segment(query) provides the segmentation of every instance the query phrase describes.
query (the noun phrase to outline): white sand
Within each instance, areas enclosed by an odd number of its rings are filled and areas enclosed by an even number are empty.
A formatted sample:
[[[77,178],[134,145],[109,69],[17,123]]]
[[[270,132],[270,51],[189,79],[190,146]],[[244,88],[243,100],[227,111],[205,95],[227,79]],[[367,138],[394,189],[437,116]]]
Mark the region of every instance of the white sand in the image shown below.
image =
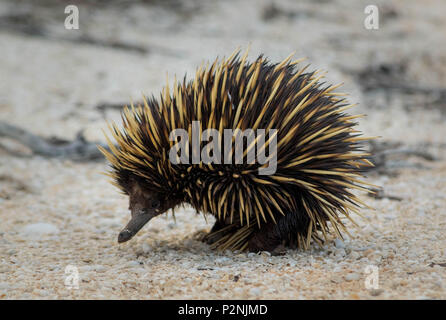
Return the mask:
[[[315,246],[309,251],[288,251],[285,256],[273,257],[266,253],[254,254],[213,251],[193,237],[210,228],[213,220],[206,221],[187,209],[178,211],[176,225],[171,216],[155,218],[131,241],[122,245],[116,244],[117,234],[129,218],[127,199],[114,188],[100,172],[106,170],[106,163],[77,163],[39,158],[19,159],[0,150],[0,299],[55,298],[206,299],[242,298],[289,299],[446,299],[446,150],[440,146],[430,146],[429,151],[442,160],[434,162],[421,161],[413,156],[408,162],[423,164],[424,169],[410,168],[400,169],[397,177],[372,175],[368,182],[383,186],[386,193],[403,198],[401,202],[362,197],[375,211],[363,209],[364,219],[357,217],[358,229],[351,228],[352,238],[334,239],[321,249]],[[442,87],[446,81],[446,55],[444,1],[429,1],[429,7],[417,1],[390,1],[400,15],[397,19],[382,21],[381,30],[371,32],[363,28],[365,1],[338,1],[314,5],[312,1],[277,1],[281,7],[299,13],[295,18],[280,17],[267,22],[260,20],[262,9],[270,1],[249,1],[235,0],[226,2],[184,1],[186,7],[176,12],[172,9],[149,6],[113,7],[87,12],[81,10],[81,30],[91,35],[145,46],[153,51],[145,56],[134,52],[27,37],[0,30],[0,118],[44,136],[55,136],[72,139],[79,129],[85,128],[88,139],[101,140],[105,121],[93,106],[101,102],[116,103],[139,99],[141,92],[157,94],[165,81],[165,72],[190,75],[203,60],[211,60],[217,55],[228,55],[238,46],[252,45],[251,58],[262,51],[274,60],[282,59],[295,50],[298,57],[307,56],[314,67],[329,70],[327,77],[332,82],[344,81],[351,102],[361,102],[356,112],[366,112],[368,117],[361,121],[361,129],[370,135],[381,135],[383,140],[400,141],[408,145],[423,143],[438,144],[446,142],[445,116],[437,110],[426,111],[421,108],[408,113],[403,107],[405,100],[375,101],[381,108],[368,109],[355,78],[341,72],[344,68],[359,69],[373,62],[397,62],[404,58],[409,60],[408,76],[423,86]],[[39,14],[48,16],[50,30],[62,36],[71,36],[62,27],[64,17],[62,9],[40,9]],[[78,289],[71,289],[66,284],[66,266],[76,267],[79,275]],[[369,272],[377,267],[380,286],[376,289],[367,288]],[[6,15],[11,5],[3,1],[0,5],[0,15]],[[106,113],[108,119],[119,119],[119,113],[111,111]]]

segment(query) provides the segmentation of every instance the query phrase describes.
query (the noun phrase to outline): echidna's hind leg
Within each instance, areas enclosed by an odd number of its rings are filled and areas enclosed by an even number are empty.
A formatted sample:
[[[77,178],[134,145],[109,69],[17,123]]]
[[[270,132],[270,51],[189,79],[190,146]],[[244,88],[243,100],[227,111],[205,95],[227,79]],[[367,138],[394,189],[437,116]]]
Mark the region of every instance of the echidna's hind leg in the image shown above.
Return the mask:
[[[297,213],[290,213],[277,219],[277,224],[273,222],[270,222],[264,225],[260,229],[256,229],[251,235],[248,241],[248,249],[255,252],[262,251],[268,251],[274,254],[280,254],[284,252],[285,247],[296,248],[306,248],[309,242],[308,237],[315,236],[311,234],[308,236],[309,225],[310,221],[308,217],[301,215]]]
[[[252,252],[267,251],[272,253],[278,250],[283,250],[283,246],[282,239],[278,230],[277,226],[272,222],[262,225],[261,229],[257,229],[250,237],[248,241],[248,250]]]

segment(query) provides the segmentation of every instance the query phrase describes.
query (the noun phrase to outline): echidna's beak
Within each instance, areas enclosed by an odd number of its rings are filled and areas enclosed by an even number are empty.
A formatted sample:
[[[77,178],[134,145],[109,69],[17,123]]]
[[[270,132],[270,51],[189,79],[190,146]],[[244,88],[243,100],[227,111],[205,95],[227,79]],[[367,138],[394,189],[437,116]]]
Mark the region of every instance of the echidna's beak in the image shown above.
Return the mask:
[[[118,243],[122,243],[127,241],[131,239],[143,226],[155,216],[155,211],[146,210],[142,209],[133,214],[131,219],[123,230],[119,234],[118,239]]]

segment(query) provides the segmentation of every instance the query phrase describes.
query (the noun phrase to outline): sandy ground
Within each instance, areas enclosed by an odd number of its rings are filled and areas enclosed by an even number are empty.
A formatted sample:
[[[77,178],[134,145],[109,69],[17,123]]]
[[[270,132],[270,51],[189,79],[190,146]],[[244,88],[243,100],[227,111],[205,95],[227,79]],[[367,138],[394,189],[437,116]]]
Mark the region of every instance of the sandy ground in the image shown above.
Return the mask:
[[[290,251],[284,256],[213,251],[194,238],[211,227],[213,219],[205,220],[187,208],[177,211],[175,223],[171,216],[155,218],[132,242],[117,245],[117,234],[128,219],[127,202],[100,172],[107,170],[106,162],[77,163],[70,161],[37,157],[19,158],[0,150],[0,299],[68,298],[153,299],[446,299],[446,99],[416,95],[390,91],[366,91],[356,75],[371,65],[404,63],[405,69],[394,81],[429,88],[444,88],[446,81],[446,29],[444,1],[378,1],[382,13],[380,29],[372,31],[363,28],[365,1],[276,1],[276,10],[271,10],[271,1],[198,1],[130,3],[119,0],[108,6],[80,6],[80,30],[65,30],[63,8],[58,2],[46,1],[39,7],[32,6],[30,1],[0,3],[0,119],[28,129],[39,135],[71,139],[83,128],[89,140],[101,140],[106,119],[119,120],[119,112],[111,109],[102,114],[96,106],[103,103],[125,103],[146,93],[157,93],[165,82],[165,75],[192,73],[202,61],[229,54],[240,45],[243,49],[251,42],[251,58],[262,52],[273,60],[283,59],[295,50],[297,57],[306,56],[315,68],[328,70],[327,80],[334,83],[344,81],[343,91],[350,93],[349,100],[360,103],[355,112],[369,114],[360,123],[360,129],[369,135],[380,135],[382,141],[399,142],[406,147],[423,146],[438,160],[429,162],[414,156],[397,161],[383,173],[371,173],[368,182],[383,186],[385,193],[401,200],[361,198],[376,210],[362,209],[363,218],[357,217],[359,228],[351,226],[351,235],[342,240],[333,238],[322,248],[314,246],[308,251]],[[147,52],[72,41],[81,34],[103,40],[123,43],[145,48]],[[23,31],[16,20],[19,15],[27,17],[28,31]],[[78,288],[70,287],[74,278],[78,274]],[[45,35],[34,35],[43,25]],[[9,141],[1,141],[22,150]]]

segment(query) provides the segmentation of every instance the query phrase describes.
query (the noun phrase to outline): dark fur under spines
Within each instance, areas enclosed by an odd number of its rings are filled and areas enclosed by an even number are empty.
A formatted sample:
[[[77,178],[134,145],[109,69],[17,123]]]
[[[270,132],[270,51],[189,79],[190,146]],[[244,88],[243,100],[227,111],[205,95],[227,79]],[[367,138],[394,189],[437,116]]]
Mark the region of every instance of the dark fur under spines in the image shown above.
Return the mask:
[[[216,216],[217,222],[207,239],[216,248],[238,250],[262,250],[282,244],[308,248],[311,240],[322,243],[331,229],[341,238],[341,231],[346,231],[341,215],[351,220],[349,212],[358,212],[359,200],[350,189],[369,190],[360,179],[363,169],[372,165],[368,159],[370,155],[362,150],[360,142],[366,139],[354,130],[356,116],[350,116],[343,112],[353,106],[346,104],[341,94],[333,92],[337,87],[318,82],[324,76],[318,72],[305,72],[308,66],[301,69],[296,68],[298,61],[291,62],[291,56],[278,64],[272,64],[261,55],[252,63],[247,63],[247,53],[241,57],[237,52],[227,59],[217,60],[209,67],[200,67],[192,81],[175,82],[173,88],[165,87],[159,99],[144,99],[144,105],[125,109],[123,113],[123,130],[119,130],[115,124],[109,128],[117,144],[116,148],[108,138],[110,152],[102,149],[112,167],[110,174],[117,186],[127,194],[129,177],[134,177],[143,188],[158,194],[161,200],[171,202],[172,206],[188,202],[198,211]],[[179,127],[188,130],[191,140],[190,123],[200,121],[202,129],[215,128],[222,134],[222,129],[277,129],[277,171],[271,175],[258,175],[259,164],[202,164],[174,164],[170,162],[168,152],[175,142],[169,140],[169,133]]]

